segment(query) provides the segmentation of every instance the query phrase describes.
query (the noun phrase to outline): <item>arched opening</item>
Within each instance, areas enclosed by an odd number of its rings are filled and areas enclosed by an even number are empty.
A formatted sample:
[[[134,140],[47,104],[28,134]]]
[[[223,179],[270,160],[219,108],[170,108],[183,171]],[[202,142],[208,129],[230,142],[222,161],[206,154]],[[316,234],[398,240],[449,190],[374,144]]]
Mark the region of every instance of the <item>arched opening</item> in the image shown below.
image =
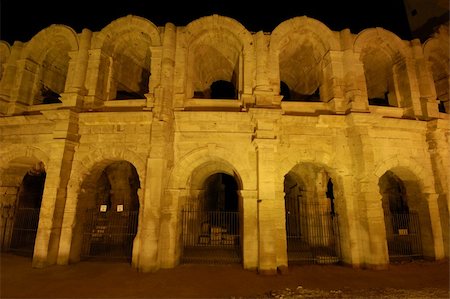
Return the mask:
[[[382,203],[384,215],[388,252],[390,261],[405,259],[421,258],[423,256],[420,224],[418,211],[413,210],[409,203],[407,190],[403,181],[395,174],[391,171],[387,171],[379,180],[379,185],[382,196]]]
[[[230,82],[223,80],[219,80],[214,82],[213,82],[211,86],[211,99],[236,99],[236,90],[234,84]]]
[[[208,176],[202,184],[200,189],[195,191],[196,197],[190,204],[186,204],[182,212],[183,217],[182,221],[183,233],[182,263],[240,263],[242,259],[241,248],[241,218],[239,208],[240,204],[240,200],[238,192],[238,182],[234,176],[222,172],[218,172]]]
[[[69,64],[70,59],[68,54],[69,50],[69,45],[60,45],[62,46],[52,48],[46,55],[40,67],[40,77],[37,83],[38,84],[37,88],[38,92],[35,96],[33,104],[46,104],[61,103],[61,95],[64,91]]]
[[[380,106],[387,106],[398,107],[398,101],[394,86],[393,65],[391,58],[383,50],[376,48],[366,48],[361,54],[365,75],[369,105]]]
[[[137,233],[139,206],[138,190],[140,186],[139,177],[135,168],[132,164],[126,161],[118,161],[103,165],[98,165],[84,181],[79,195],[77,213],[78,225],[75,230],[71,253],[71,260],[88,259],[114,260],[131,262],[133,246],[133,241]]]
[[[310,164],[302,164],[295,167],[285,176],[284,185],[286,220],[286,228],[288,259],[288,263],[292,264],[303,263],[317,263],[322,264],[339,262],[341,258],[340,249],[338,215],[335,209],[334,187],[332,180],[327,172],[321,167]]]
[[[28,169],[23,177],[15,195],[15,201],[12,205],[4,204],[2,208],[2,237],[2,249],[20,255],[31,257],[33,255],[39,220],[40,210],[45,183],[46,173],[42,163],[38,163]],[[10,174],[23,172],[17,167],[11,167]]]

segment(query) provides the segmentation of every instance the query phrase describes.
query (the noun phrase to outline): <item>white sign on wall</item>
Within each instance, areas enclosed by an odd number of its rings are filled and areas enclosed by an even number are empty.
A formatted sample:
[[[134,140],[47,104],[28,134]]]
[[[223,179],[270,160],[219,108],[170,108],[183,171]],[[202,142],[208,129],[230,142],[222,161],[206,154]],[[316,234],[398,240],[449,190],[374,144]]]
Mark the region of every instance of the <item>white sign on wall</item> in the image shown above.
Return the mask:
[[[117,205],[117,212],[122,212],[123,210],[123,205]]]
[[[106,212],[107,210],[107,205],[101,205],[100,208],[100,212]]]

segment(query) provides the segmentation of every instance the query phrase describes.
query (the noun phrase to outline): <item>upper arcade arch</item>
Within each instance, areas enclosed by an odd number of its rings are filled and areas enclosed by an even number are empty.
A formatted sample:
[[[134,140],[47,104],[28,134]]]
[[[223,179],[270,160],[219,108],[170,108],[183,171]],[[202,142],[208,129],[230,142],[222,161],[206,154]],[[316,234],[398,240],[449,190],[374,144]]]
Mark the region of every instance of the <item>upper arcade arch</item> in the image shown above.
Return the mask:
[[[230,83],[234,86],[235,92],[235,99],[240,99],[240,95],[244,93],[250,94],[252,90],[254,69],[253,67],[254,63],[255,55],[252,36],[244,26],[232,18],[217,15],[213,15],[198,19],[188,24],[185,28],[185,42],[186,52],[186,98],[211,98],[211,85],[216,82],[221,81],[225,81]]]
[[[363,64],[366,84],[366,91],[369,104],[381,106],[389,106],[407,108],[413,108],[409,80],[407,83],[399,84],[407,79],[407,61],[411,56],[406,44],[397,36],[391,32],[381,28],[370,28],[362,31],[357,35],[354,41],[354,52],[358,54],[360,60]]]
[[[155,61],[155,52],[159,52],[162,44],[159,30],[153,23],[144,18],[132,15],[128,15],[112,22],[101,30],[94,38],[91,52],[100,51],[98,59],[104,61],[103,67],[97,71],[107,74],[103,79],[102,89],[98,93],[104,100],[123,99],[145,99],[147,94],[152,92],[153,88],[159,83],[160,66],[160,62]]]
[[[26,45],[22,53],[22,59],[19,65],[28,76],[22,76],[19,93],[24,96],[22,101],[29,105],[36,104],[61,103],[60,98],[66,87],[66,80],[68,76],[70,57],[68,53],[79,50],[79,41],[76,32],[68,26],[56,24],[58,25],[52,25],[42,30],[31,39]]]
[[[256,180],[253,174],[251,165],[248,160],[241,159],[236,155],[232,155],[224,148],[216,146],[213,151],[207,147],[197,149],[187,154],[182,158],[180,159],[171,173],[168,184],[168,188],[173,189],[185,189],[188,185],[193,183],[199,186],[202,182],[202,179],[206,179],[210,175],[219,172],[223,172],[240,178],[238,184],[241,190],[245,189],[250,190],[254,190],[256,187]],[[197,174],[194,179],[193,174]]]
[[[340,50],[339,37],[320,21],[304,16],[290,19],[277,26],[272,33],[270,39],[270,69],[275,70],[279,70],[279,73],[274,71],[269,75],[274,79],[269,81],[281,83],[272,86],[273,90],[278,94],[283,95],[285,100],[308,101],[325,101],[329,100],[328,96],[325,96],[327,87],[330,83],[327,68],[329,61],[327,57],[330,51],[336,51]]]
[[[449,38],[448,27],[441,27],[439,33],[425,41],[423,45],[423,51],[432,75],[436,92],[436,97],[439,102],[439,111],[441,112],[450,113],[449,98],[449,61],[448,57],[449,49]]]

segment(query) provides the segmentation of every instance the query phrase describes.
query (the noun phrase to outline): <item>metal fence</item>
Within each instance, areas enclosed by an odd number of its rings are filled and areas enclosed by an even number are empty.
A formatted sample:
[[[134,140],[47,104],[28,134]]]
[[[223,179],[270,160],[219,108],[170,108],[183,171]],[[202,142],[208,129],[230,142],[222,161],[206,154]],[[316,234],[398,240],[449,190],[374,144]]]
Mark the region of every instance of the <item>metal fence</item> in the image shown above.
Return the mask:
[[[182,211],[182,243],[183,245],[181,259],[181,263],[241,263],[240,229],[239,212],[215,211],[202,211],[186,209]]]
[[[138,211],[127,211],[117,212],[115,211],[101,212],[97,210],[87,210],[83,231],[83,236],[81,256],[82,259],[95,258],[110,260],[118,260],[131,261],[132,253],[133,241],[137,232],[138,220]]]
[[[300,204],[296,212],[292,213],[286,213],[286,227],[287,239],[288,263],[299,263],[326,264],[339,262],[341,258],[339,235],[338,215],[326,209],[323,209],[321,205],[309,204]]]
[[[397,259],[420,258],[423,256],[420,232],[419,218],[417,212],[408,212],[410,213],[389,214],[385,214],[386,235],[388,247],[389,259],[392,261]]]
[[[39,219],[40,208],[19,208],[15,209],[11,206],[7,206],[2,208],[1,223],[1,245],[2,251],[12,252],[17,254],[31,257],[33,254]]]

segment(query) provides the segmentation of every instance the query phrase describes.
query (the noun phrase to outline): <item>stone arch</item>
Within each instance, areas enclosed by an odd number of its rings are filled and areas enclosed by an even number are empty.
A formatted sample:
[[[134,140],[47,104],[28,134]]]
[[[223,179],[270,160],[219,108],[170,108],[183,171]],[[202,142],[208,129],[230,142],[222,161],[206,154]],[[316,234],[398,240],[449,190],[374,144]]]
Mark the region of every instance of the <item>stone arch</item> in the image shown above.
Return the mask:
[[[157,26],[145,18],[133,15],[127,15],[127,16],[116,19],[101,30],[91,46],[95,49],[102,49],[109,53],[114,52],[114,45],[115,41],[119,36],[124,35],[138,33],[151,42],[149,44],[153,46],[161,46],[161,38]]]
[[[222,147],[217,146],[213,148],[207,147],[198,148],[183,156],[176,165],[176,166],[172,171],[169,179],[168,188],[171,189],[185,189],[190,181],[190,177],[194,169],[195,169],[203,164],[213,161],[217,161],[217,163],[225,163],[232,166],[230,170],[232,169],[239,175],[242,189],[254,189],[256,185],[256,180],[252,177],[251,166],[246,160],[240,159],[234,155],[230,155],[229,151]]]
[[[328,101],[331,97],[329,93],[332,76],[327,67],[330,61],[329,52],[341,50],[338,35],[330,30],[326,25],[319,21],[305,16],[302,17],[296,17],[283,22],[275,28],[271,35],[269,52],[271,69],[280,71],[278,73],[274,71],[271,75],[273,82],[277,82],[280,84],[274,84],[273,88],[277,94],[283,95],[285,100],[308,101]],[[287,87],[288,93],[281,93],[281,87]]]
[[[449,90],[449,36],[448,27],[441,27],[438,33],[431,38],[427,39],[423,45],[423,50],[425,58],[428,63],[434,83],[436,92],[436,95],[440,105],[440,111],[443,112],[450,113]]]
[[[143,188],[144,184],[143,178],[145,178],[145,174],[146,164],[143,158],[138,154],[134,152],[127,149],[122,149],[117,148],[113,149],[98,149],[82,157],[74,163],[74,168],[79,170],[74,174],[73,180],[77,181],[81,183],[87,175],[91,175],[92,169],[101,169],[113,161],[117,161],[124,160],[129,162],[135,167],[139,177],[140,181],[141,188]],[[76,189],[75,192],[79,192]]]
[[[4,70],[5,70],[4,64],[7,62],[11,52],[11,46],[5,41],[0,40],[0,80],[2,79]]]
[[[143,173],[145,169],[143,160],[136,153],[124,149],[121,150],[114,149],[110,151],[106,150],[97,150],[85,156],[74,165],[73,170],[72,184],[69,184],[67,208],[74,211],[65,221],[72,222],[72,231],[68,237],[70,238],[70,248],[69,261],[74,262],[79,261],[82,254],[86,254],[84,246],[92,244],[83,239],[83,225],[87,220],[91,212],[96,215],[94,211],[102,205],[107,206],[107,212],[110,213],[102,218],[115,219],[116,206],[121,205],[124,212],[129,213],[128,219],[117,219],[123,221],[131,221],[128,225],[130,230],[133,234],[132,239],[127,241],[126,246],[130,246],[133,251],[128,252],[127,260],[134,259],[137,255],[137,249],[132,246],[137,235],[139,227],[137,220],[141,218],[143,202],[143,191],[144,187],[141,182],[145,179]],[[113,166],[120,166],[121,179],[125,181],[125,185],[130,184],[128,188],[115,190],[108,171]],[[114,197],[115,193],[125,195],[123,199]],[[100,223],[101,219],[100,214],[99,218],[93,218],[95,223]],[[115,191],[109,194],[108,191]],[[124,234],[122,237],[127,238]]]
[[[434,219],[438,213],[434,213],[434,208],[436,205],[434,194],[435,194],[433,178],[431,174],[425,167],[413,160],[409,159],[400,159],[393,157],[378,164],[374,172],[378,182],[381,193],[383,187],[381,183],[386,174],[391,174],[391,176],[395,176],[402,186],[410,214],[415,213],[418,217],[418,222],[420,229],[419,233],[421,238],[421,245],[424,256],[434,258],[437,253],[436,248],[442,240],[442,236],[441,231],[436,229],[436,224],[439,219]],[[387,229],[391,220],[385,216],[385,224]],[[385,215],[389,209],[386,208],[387,202],[382,199],[384,205]]]
[[[360,60],[363,64],[366,83],[366,90],[363,92],[367,93],[369,104],[374,105],[401,107],[412,107],[412,101],[409,81],[404,80],[408,78],[406,61],[411,55],[406,44],[395,34],[382,28],[370,28],[362,31],[357,35],[354,41],[354,52],[358,54]],[[408,82],[406,84],[400,82]]]
[[[160,58],[157,54],[155,58],[155,52],[159,52],[162,43],[160,33],[157,27],[151,22],[144,18],[132,15],[128,15],[112,22],[100,31],[93,42],[93,51],[99,51],[99,59],[103,61],[102,66],[98,71],[109,75],[101,79],[109,82],[103,83],[103,87],[98,96],[106,100],[146,99],[148,94],[152,92],[154,87],[159,84],[160,76]]]
[[[6,250],[19,251],[30,256],[32,256],[38,226],[40,210],[46,175],[46,168],[49,158],[42,150],[32,147],[26,147],[12,146],[6,148],[7,152],[2,157],[0,163],[0,209],[2,212],[0,216],[0,226],[2,229],[0,232],[1,247]]]
[[[39,104],[56,103],[61,102],[60,97],[65,90],[66,86],[66,79],[68,75],[70,58],[68,52],[78,51],[79,47],[79,41],[76,32],[68,26],[56,24],[48,27],[42,30],[31,39],[26,45],[22,54],[22,58],[24,63],[24,71],[31,72],[30,76],[24,76],[22,80],[28,80],[25,82],[21,82],[21,92],[25,93],[26,101],[30,104]]]
[[[300,161],[284,175],[284,196],[288,263],[309,263],[313,262],[324,263],[335,263],[342,260],[341,245],[343,239],[339,232],[343,226],[339,219],[344,212],[345,203],[343,197],[335,191],[339,190],[339,179],[335,173],[331,173],[330,167],[321,163],[315,163]]]
[[[244,26],[234,19],[227,17],[216,15],[212,15],[198,19],[188,24],[185,29],[186,37],[185,39],[187,60],[186,75],[187,80],[186,93],[188,98],[196,97],[199,98],[211,98],[210,93],[211,85],[215,82],[220,81],[224,81],[232,83],[236,91],[236,99],[243,93],[251,93],[252,88],[252,84],[254,57],[253,39],[250,33]]]
[[[376,165],[374,173],[375,177],[379,180],[381,176],[389,170],[396,169],[395,173],[402,179],[407,180],[417,180],[423,193],[435,193],[433,176],[429,169],[425,168],[423,164],[421,164],[416,161],[412,159],[397,157],[391,157],[381,162]]]

